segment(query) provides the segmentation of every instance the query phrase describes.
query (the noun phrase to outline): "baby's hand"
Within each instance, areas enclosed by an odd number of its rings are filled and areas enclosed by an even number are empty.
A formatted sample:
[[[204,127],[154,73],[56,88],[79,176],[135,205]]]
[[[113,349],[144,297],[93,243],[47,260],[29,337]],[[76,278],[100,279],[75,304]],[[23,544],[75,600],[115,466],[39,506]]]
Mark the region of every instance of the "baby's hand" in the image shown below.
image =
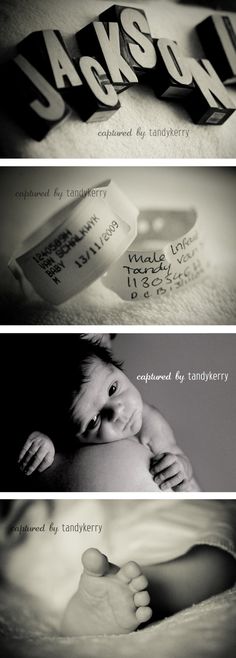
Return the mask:
[[[161,490],[168,491],[172,490],[177,491],[185,491],[187,482],[192,477],[192,470],[191,465],[188,459],[185,455],[177,455],[170,453],[164,453],[162,454],[157,454],[151,461],[151,466],[150,470],[154,480]]]
[[[18,461],[21,470],[23,471],[25,475],[31,475],[35,471],[41,472],[47,469],[53,463],[55,454],[55,448],[50,438],[38,432],[33,432],[29,436],[22,449],[19,456]]]

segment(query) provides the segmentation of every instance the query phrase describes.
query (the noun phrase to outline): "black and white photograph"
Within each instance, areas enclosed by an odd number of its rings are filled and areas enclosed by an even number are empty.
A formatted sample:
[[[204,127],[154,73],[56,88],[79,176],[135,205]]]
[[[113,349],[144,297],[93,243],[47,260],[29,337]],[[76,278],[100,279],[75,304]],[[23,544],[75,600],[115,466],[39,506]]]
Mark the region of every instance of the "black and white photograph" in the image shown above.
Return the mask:
[[[200,658],[235,658],[236,654],[236,256],[236,0],[0,0],[0,320],[1,380],[0,609],[0,653],[3,658]]]
[[[154,496],[169,493],[209,491],[228,492],[235,490],[235,422],[236,342],[234,334],[73,334],[1,334],[1,352],[7,356],[2,367],[2,414],[5,438],[2,447],[2,491],[117,492],[153,492]]]
[[[148,657],[177,658],[235,658],[236,588],[236,546],[235,525],[236,503],[232,500],[85,500],[2,500],[0,508],[1,597],[0,604],[1,653],[8,658],[63,658],[65,653],[73,658],[105,658],[125,656],[132,658]]]
[[[146,167],[142,166],[128,167],[53,167],[8,167],[0,171],[1,192],[0,257],[0,325],[7,325],[225,325],[234,325],[236,321],[236,229],[235,218],[236,196],[236,176],[234,167]]]
[[[236,154],[236,0],[119,0],[118,4],[110,0],[49,0],[1,0],[0,13],[0,49],[1,83],[0,124],[0,154],[2,158],[123,158],[169,158],[234,158]]]

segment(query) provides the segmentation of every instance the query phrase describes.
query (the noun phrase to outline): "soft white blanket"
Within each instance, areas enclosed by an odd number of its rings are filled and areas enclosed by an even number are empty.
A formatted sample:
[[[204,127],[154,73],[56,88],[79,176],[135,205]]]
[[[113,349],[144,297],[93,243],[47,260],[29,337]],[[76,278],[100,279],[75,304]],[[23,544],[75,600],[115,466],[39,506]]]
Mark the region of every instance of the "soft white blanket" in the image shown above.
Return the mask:
[[[40,143],[31,140],[11,121],[6,118],[4,114],[0,114],[0,133],[4,155],[12,157],[51,158],[111,158],[115,157],[124,158],[200,158],[234,158],[236,153],[236,118],[235,114],[221,127],[194,125],[181,104],[157,100],[152,89],[139,87],[129,90],[121,95],[122,108],[105,123],[86,125],[74,114]],[[0,10],[0,41],[2,45],[2,59],[13,54],[15,45],[30,32],[42,29],[54,28],[70,33],[80,29],[113,3],[109,0],[67,0],[23,0],[2,0]],[[177,4],[172,0],[148,0],[139,2],[132,0],[120,0],[120,4],[143,7],[147,13],[154,37],[167,37],[178,41],[185,55],[199,58],[204,55],[194,29],[197,24],[215,10],[204,7],[185,6]],[[184,130],[183,137],[154,137],[149,135],[149,129],[170,129]],[[126,131],[132,129],[132,137],[101,137],[98,133],[102,130]],[[146,133],[144,140],[137,137],[136,132],[141,127]],[[236,105],[236,91],[230,87],[229,94]],[[234,22],[235,14],[227,12]],[[187,137],[185,131],[189,131]]]
[[[213,274],[207,278],[194,284],[194,290],[191,286],[175,295],[158,302],[154,299],[137,302],[124,302],[114,293],[103,286],[101,282],[97,282],[72,300],[58,307],[53,307],[37,300],[33,303],[25,301],[19,294],[2,296],[3,303],[2,308],[2,324],[80,325],[149,325],[153,324],[200,325],[232,325],[236,323],[236,287],[229,276]]]

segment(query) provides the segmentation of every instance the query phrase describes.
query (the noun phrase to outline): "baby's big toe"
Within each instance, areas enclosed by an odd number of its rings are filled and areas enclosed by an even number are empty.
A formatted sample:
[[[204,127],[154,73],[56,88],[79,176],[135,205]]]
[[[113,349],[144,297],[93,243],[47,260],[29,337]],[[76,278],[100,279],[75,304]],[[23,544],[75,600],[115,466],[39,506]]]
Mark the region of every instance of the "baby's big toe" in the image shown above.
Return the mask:
[[[107,572],[109,565],[107,557],[98,550],[94,548],[89,548],[83,553],[82,560],[83,565],[85,570],[87,574],[95,576],[104,576]]]

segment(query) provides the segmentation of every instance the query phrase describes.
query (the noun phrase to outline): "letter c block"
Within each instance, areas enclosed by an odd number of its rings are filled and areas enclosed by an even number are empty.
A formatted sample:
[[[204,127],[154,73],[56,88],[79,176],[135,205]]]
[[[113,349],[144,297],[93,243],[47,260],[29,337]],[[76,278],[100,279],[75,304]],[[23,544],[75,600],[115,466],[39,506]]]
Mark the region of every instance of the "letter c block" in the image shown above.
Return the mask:
[[[88,122],[98,122],[105,121],[111,117],[120,107],[120,103],[115,89],[108,78],[106,72],[98,61],[92,57],[86,56],[81,57],[78,65],[78,69],[83,82],[83,86],[79,88],[77,96],[78,110],[82,119]]]
[[[76,58],[73,62],[66,47],[66,35],[62,35],[59,31],[49,30],[35,32],[31,34],[18,44],[18,51],[30,60],[59,92],[63,97],[84,121],[101,121],[110,117],[119,106],[118,99],[115,93],[112,95],[110,84],[105,72],[96,61],[89,63],[95,65],[89,67],[88,62],[85,67],[85,74],[81,70],[79,65],[80,59],[80,53],[77,49]]]
[[[117,22],[103,23],[100,21],[94,21],[79,31],[76,35],[80,52],[84,55],[95,57],[100,62],[102,66],[117,92],[120,93],[135,83],[138,83],[138,79],[135,73],[123,55],[121,34]]]

